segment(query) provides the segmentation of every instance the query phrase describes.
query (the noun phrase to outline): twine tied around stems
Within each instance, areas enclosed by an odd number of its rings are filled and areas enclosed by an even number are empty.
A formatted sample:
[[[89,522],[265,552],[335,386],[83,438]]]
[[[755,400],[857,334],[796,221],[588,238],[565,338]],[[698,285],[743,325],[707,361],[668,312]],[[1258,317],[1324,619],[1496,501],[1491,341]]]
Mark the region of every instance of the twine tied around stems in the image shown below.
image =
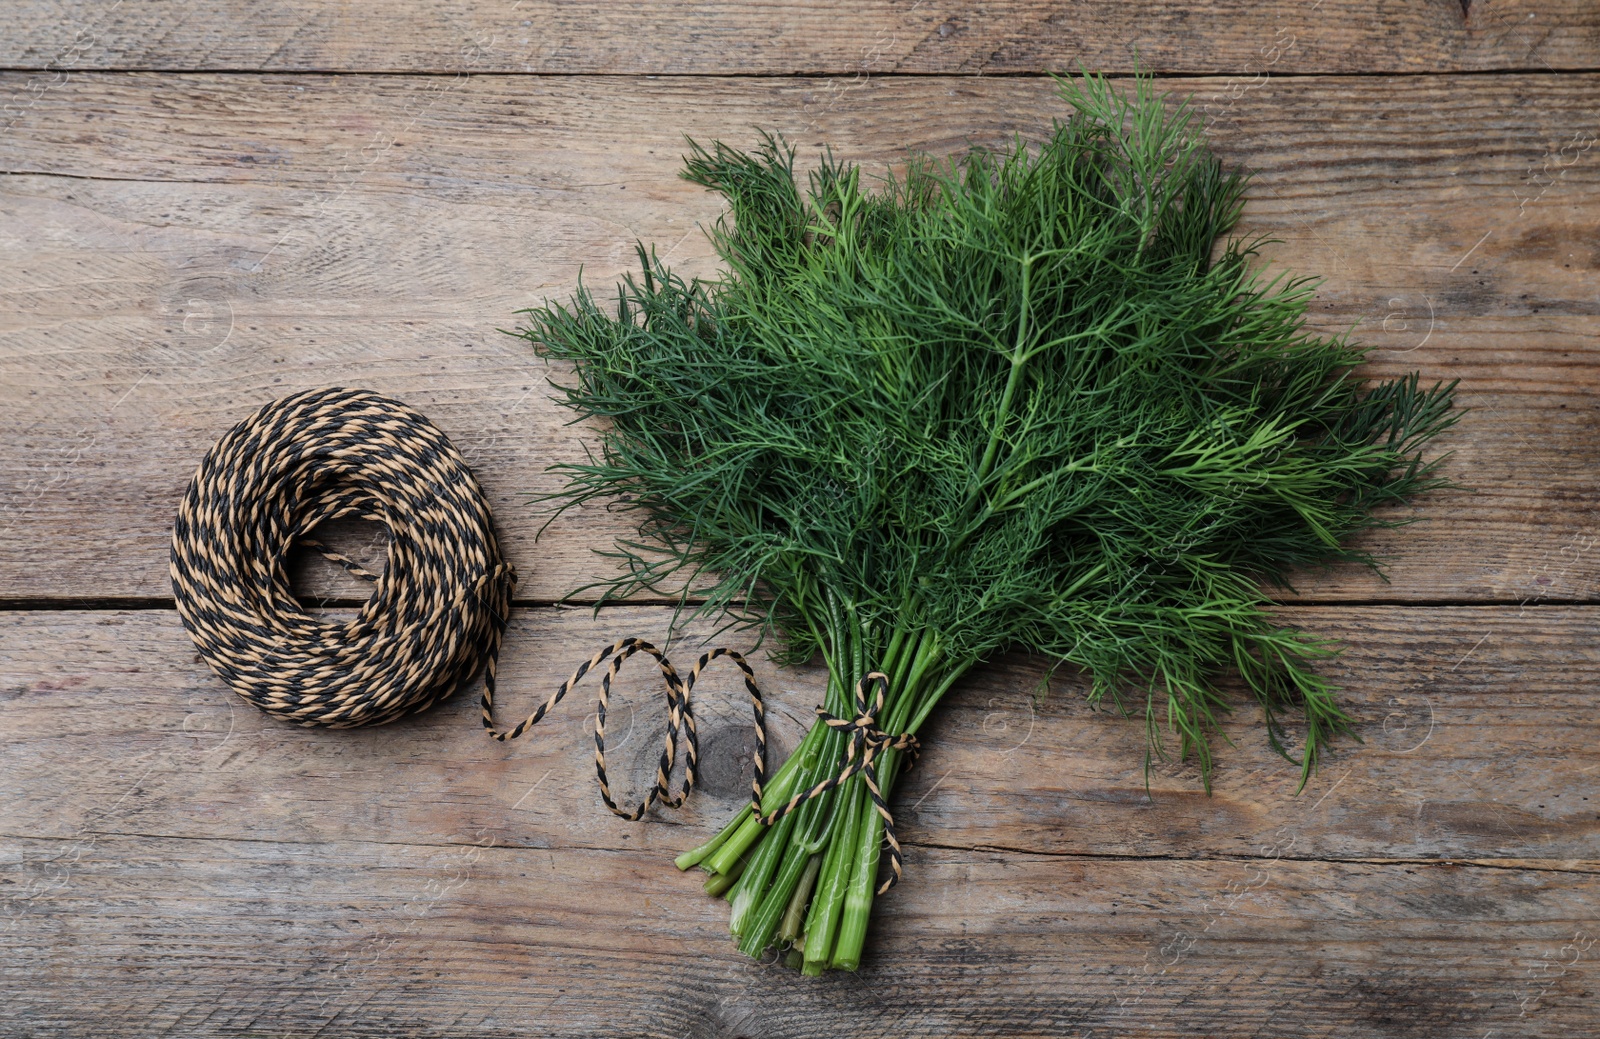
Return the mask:
[[[608,659],[595,714],[594,758],[602,799],[613,814],[637,822],[655,802],[674,809],[686,803],[698,779],[698,737],[692,707],[693,686],[709,663],[726,656],[740,668],[751,703],[756,744],[751,791],[752,814],[765,827],[860,772],[883,823],[893,875],[877,889],[882,895],[903,875],[903,855],[877,778],[876,757],[887,750],[918,752],[912,734],[890,735],[877,726],[890,681],[884,672],[869,673],[855,685],[855,714],[847,719],[816,708],[823,723],[850,736],[838,773],[801,792],[771,813],[761,814],[768,742],[763,701],[752,670],[742,654],[723,646],[703,653],[687,676],[680,676],[664,653],[643,639],[623,638],[593,654],[527,718],[508,731],[494,728],[497,662],[518,575],[501,557],[488,504],[464,459],[436,425],[402,403],[369,391],[334,388],[298,393],[270,403],[236,425],[206,453],[174,520],[170,570],[177,611],[204,659],[236,692],[267,713],[303,726],[350,727],[385,723],[435,705],[482,672],[481,724],[500,742],[522,736],[590,672]],[[635,809],[616,805],[605,766],[605,726],[612,683],[623,663],[638,652],[655,658],[664,682],[667,729],[653,787]],[[341,624],[305,613],[290,587],[285,560],[296,543],[315,550],[375,588],[354,619]],[[388,560],[376,574],[309,536],[324,521],[348,516],[384,523],[389,533]],[[682,737],[686,744],[683,784],[675,796],[668,787]]]
[[[890,853],[891,876],[876,890],[880,896],[896,885],[903,873],[903,855],[895,831],[893,817],[879,788],[874,760],[884,750],[909,750],[912,756],[907,759],[907,768],[914,761],[920,746],[916,737],[908,732],[894,737],[877,726],[876,716],[882,711],[888,687],[889,677],[881,672],[871,672],[858,682],[855,689],[856,717],[848,719],[837,717],[820,706],[815,710],[826,726],[850,733],[850,742],[839,773],[792,797],[786,804],[766,815],[761,814],[760,789],[757,783],[752,809],[761,825],[769,826],[807,801],[846,781],[859,772],[863,777],[876,810],[883,819],[885,837]],[[869,684],[877,689],[870,709],[866,694]],[[758,730],[758,742],[765,747],[764,734]]]

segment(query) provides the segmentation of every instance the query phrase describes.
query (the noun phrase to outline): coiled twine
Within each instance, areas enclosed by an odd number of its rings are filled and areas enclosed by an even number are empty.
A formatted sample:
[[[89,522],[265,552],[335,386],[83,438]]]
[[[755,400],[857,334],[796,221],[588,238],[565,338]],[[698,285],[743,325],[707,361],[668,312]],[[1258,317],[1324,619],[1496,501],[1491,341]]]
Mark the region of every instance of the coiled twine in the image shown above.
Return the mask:
[[[369,391],[333,388],[298,393],[267,404],[220,439],[201,461],[174,521],[170,569],[178,613],[208,665],[237,693],[270,714],[305,726],[349,727],[385,723],[444,700],[482,669],[492,696],[495,666],[516,576],[500,554],[487,501],[464,459],[439,428],[403,403]],[[371,596],[348,622],[308,615],[291,590],[285,560],[296,542],[313,548],[374,585]],[[308,536],[323,522],[351,516],[382,523],[388,530],[388,561],[375,575]]]

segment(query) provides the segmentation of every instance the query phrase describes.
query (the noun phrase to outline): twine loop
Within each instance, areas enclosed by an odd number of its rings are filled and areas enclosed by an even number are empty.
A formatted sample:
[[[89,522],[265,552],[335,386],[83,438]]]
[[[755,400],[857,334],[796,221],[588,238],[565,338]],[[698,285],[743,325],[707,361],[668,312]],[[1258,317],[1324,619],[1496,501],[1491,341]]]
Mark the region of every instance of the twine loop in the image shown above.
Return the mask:
[[[665,654],[649,642],[628,636],[601,649],[583,663],[534,712],[510,729],[496,729],[493,716],[494,684],[485,682],[481,721],[491,737],[502,742],[521,737],[548,714],[585,677],[609,659],[596,705],[594,733],[596,774],[604,804],[616,817],[639,821],[654,803],[676,810],[688,801],[698,779],[698,735],[692,707],[692,690],[701,673],[712,661],[725,656],[740,668],[752,708],[756,745],[751,786],[751,811],[761,826],[770,826],[808,801],[860,774],[883,821],[892,874],[876,891],[881,895],[895,885],[903,875],[903,853],[896,834],[893,820],[878,783],[875,759],[885,750],[911,751],[913,761],[920,745],[913,734],[890,735],[879,728],[875,717],[881,712],[888,685],[888,675],[874,671],[856,684],[854,717],[840,719],[819,706],[815,710],[825,725],[850,733],[850,740],[837,774],[797,794],[771,813],[762,814],[768,740],[763,699],[748,661],[734,650],[722,646],[702,654],[687,677],[681,677]],[[622,809],[614,799],[605,759],[605,727],[612,684],[624,662],[638,652],[654,657],[663,680],[667,727],[652,789],[634,809]],[[677,757],[680,737],[686,746],[683,787],[674,796],[669,782]],[[867,687],[875,687],[876,695],[869,707]]]
[[[721,647],[704,652],[686,678],[681,677],[665,654],[650,643],[630,636],[603,648],[582,664],[533,713],[509,730],[496,729],[493,718],[494,684],[486,681],[481,706],[482,725],[494,739],[502,742],[522,736],[560,702],[575,685],[607,659],[611,661],[602,678],[595,714],[595,765],[602,798],[610,812],[629,821],[638,821],[655,802],[675,810],[686,803],[698,779],[698,734],[692,708],[692,691],[701,673],[712,661],[726,656],[740,668],[752,707],[757,746],[752,783],[752,798],[758,806],[765,774],[767,740],[763,700],[747,659],[732,649]],[[663,679],[667,729],[653,787],[639,805],[630,811],[619,807],[613,797],[605,762],[605,729],[611,686],[625,660],[641,652],[655,658]],[[669,780],[677,757],[680,732],[686,744],[684,779],[679,793],[671,795]]]

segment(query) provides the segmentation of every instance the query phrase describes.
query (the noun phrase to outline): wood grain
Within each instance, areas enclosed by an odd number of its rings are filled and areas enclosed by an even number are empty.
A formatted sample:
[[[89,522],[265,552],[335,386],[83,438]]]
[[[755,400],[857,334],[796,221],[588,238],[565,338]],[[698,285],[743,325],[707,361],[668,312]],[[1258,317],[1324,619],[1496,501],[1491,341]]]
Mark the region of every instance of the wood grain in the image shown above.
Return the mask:
[[[81,0],[33,1],[0,10],[0,65],[59,74],[91,69],[662,74],[745,73],[774,75],[989,74],[1089,68],[1126,73],[1135,65],[1160,72],[1239,73],[1241,79],[1266,73],[1593,69],[1600,61],[1600,14],[1584,0],[1445,0],[1394,4],[1371,0],[1268,0],[1253,4],[1214,0],[1186,3],[1069,4],[1047,0],[901,0],[863,5],[842,0],[691,3],[684,0],[653,0],[632,4],[581,4],[528,0],[508,4],[469,0],[421,6],[389,0],[342,8],[301,0],[255,3],[239,0],[194,9],[144,0],[105,5]]]
[[[1213,796],[1204,795],[1195,765],[1155,761],[1145,792],[1143,721],[1085,705],[1078,676],[1059,670],[1044,693],[1042,662],[1016,659],[974,673],[952,696],[925,734],[927,749],[897,796],[905,839],[921,845],[1006,848],[1028,853],[1162,857],[1256,856],[1277,837],[1293,836],[1295,858],[1562,861],[1594,858],[1600,843],[1599,619],[1587,607],[1338,607],[1283,607],[1284,621],[1343,641],[1347,650],[1328,672],[1341,686],[1363,742],[1341,740],[1305,792],[1295,796],[1300,771],[1270,751],[1258,712],[1246,697],[1218,740]],[[475,695],[394,726],[334,733],[304,730],[269,719],[235,698],[200,662],[172,611],[9,612],[3,616],[0,797],[10,834],[64,840],[83,827],[198,839],[254,839],[295,843],[487,831],[501,844],[595,849],[644,848],[664,861],[708,837],[749,795],[750,716],[732,667],[701,691],[705,787],[689,806],[643,828],[612,817],[601,808],[590,759],[594,690],[583,687],[520,742],[495,744],[479,730]],[[501,722],[520,719],[595,649],[627,634],[663,642],[671,613],[663,607],[518,610],[505,650]],[[646,668],[629,667],[610,716],[608,759],[625,802],[648,785],[664,734],[659,695]],[[774,669],[762,659],[758,674],[775,714],[776,763],[810,723],[824,680],[819,668]]]
[[[1030,79],[896,78],[837,87],[806,80],[690,79],[563,78],[449,78],[78,74],[31,106],[0,141],[0,239],[9,253],[0,281],[0,592],[13,601],[167,597],[166,546],[173,507],[206,446],[264,401],[299,388],[344,383],[386,391],[420,408],[453,437],[486,485],[528,601],[552,602],[604,571],[593,551],[627,528],[625,517],[587,509],[532,539],[544,517],[525,503],[557,485],[546,465],[580,458],[585,438],[547,398],[549,373],[523,344],[499,334],[520,307],[570,292],[579,275],[601,288],[629,267],[635,241],[654,243],[685,271],[713,269],[698,227],[718,215],[715,199],[676,178],[683,134],[741,137],[760,124],[880,169],[910,147],[945,154],[1039,128],[1061,112],[1048,82]],[[1438,493],[1412,514],[1419,522],[1366,543],[1394,563],[1389,585],[1358,569],[1308,576],[1295,586],[1308,601],[1593,601],[1600,568],[1591,510],[1600,463],[1595,253],[1598,76],[1275,79],[1234,99],[1224,79],[1188,82],[1223,155],[1258,171],[1242,232],[1277,236],[1265,256],[1284,270],[1325,275],[1311,320],[1328,334],[1351,328],[1375,350],[1370,374],[1460,378],[1469,415],[1442,445],[1466,490]]]
[[[383,729],[331,733],[284,726],[241,704],[202,667],[170,611],[19,612],[0,615],[0,818],[0,1031],[33,1036],[88,1034],[112,1020],[131,1035],[792,1036],[893,1030],[908,1035],[1390,1036],[1579,1034],[1591,1018],[1598,877],[1593,609],[1290,608],[1287,618],[1352,641],[1340,670],[1368,743],[1346,746],[1298,800],[1286,765],[1263,750],[1258,723],[1240,712],[1212,799],[1195,795],[1193,775],[1158,769],[1150,802],[1138,787],[1138,724],[1085,711],[1068,675],[1031,711],[1037,668],[1016,660],[957,691],[896,801],[908,845],[908,880],[879,903],[868,961],[859,975],[804,980],[739,958],[726,936],[726,908],[669,866],[671,853],[703,838],[740,795],[737,769],[717,771],[687,810],[628,825],[602,811],[588,766],[583,704],[569,702],[519,745],[498,746],[478,733],[469,697]],[[623,631],[657,634],[664,609],[522,610],[509,640],[505,700],[531,703],[587,645]],[[614,714],[619,758],[639,781],[657,742],[638,675],[625,691],[640,713],[631,736],[626,702]],[[721,761],[745,738],[745,717],[719,699],[737,684],[705,686],[701,712],[708,756]],[[791,734],[819,689],[813,669],[760,673]]]
[[[1278,860],[1270,863],[1074,859],[936,849],[918,853],[916,881],[881,900],[869,957],[859,972],[811,980],[738,957],[725,935],[725,904],[702,896],[696,883],[633,849],[607,853],[500,847],[464,833],[455,843],[194,841],[124,834],[11,844],[44,886],[0,934],[0,1021],[11,1035],[94,1035],[112,1020],[127,1034],[203,1036],[702,1037],[900,1034],[922,1036],[1371,1037],[1512,1034],[1530,1039],[1582,1035],[1592,1023],[1596,874],[1435,864],[1407,866]]]
[[[1600,933],[1600,544],[1592,507],[1600,497],[1600,171],[1600,10],[1587,0],[1200,0],[1186,4],[947,0],[444,4],[33,0],[0,8],[0,607],[0,743],[0,1034],[31,1038],[100,1036],[949,1036],[1568,1037],[1594,1033]],[[204,667],[170,607],[166,548],[176,501],[205,448],[260,403],[296,389],[343,383],[398,395],[446,429],[479,473],[523,582],[506,652],[502,719],[527,711],[595,647],[626,633],[664,639],[671,611],[646,604],[592,611],[547,605],[606,571],[593,552],[627,529],[625,514],[580,509],[535,538],[550,463],[580,459],[590,434],[547,400],[554,372],[505,335],[517,308],[615,281],[642,240],[692,274],[714,270],[698,228],[718,216],[716,199],[676,179],[684,134],[746,143],[757,125],[787,134],[809,167],[820,144],[880,172],[916,149],[943,155],[1037,133],[1062,111],[1043,70],[1131,72],[1136,60],[1195,103],[1224,159],[1256,170],[1244,226],[1279,268],[1323,276],[1310,322],[1373,347],[1369,375],[1459,379],[1469,413],[1442,445],[1461,484],[1393,517],[1418,521],[1365,543],[1394,562],[1389,585],[1357,570],[1305,576],[1278,615],[1348,647],[1327,669],[1360,726],[1297,796],[1298,771],[1269,750],[1256,709],[1227,719],[1210,798],[1191,764],[1142,761],[1142,724],[1084,704],[1079,676],[1018,655],[976,671],[948,697],[894,799],[909,875],[877,908],[862,972],[809,980],[739,957],[726,933],[727,909],[669,863],[737,808],[748,786],[749,720],[731,672],[700,686],[703,782],[690,806],[630,825],[603,812],[589,759],[594,691],[582,686],[529,736],[506,746],[483,737],[471,694],[383,729],[329,733],[282,726],[244,704]],[[610,772],[630,797],[649,783],[664,727],[642,667],[625,672],[611,710]],[[780,752],[795,745],[821,692],[820,670],[757,662]],[[337,611],[365,589],[315,557],[296,566],[310,602]],[[334,540],[369,562],[382,558],[382,531],[352,523]]]

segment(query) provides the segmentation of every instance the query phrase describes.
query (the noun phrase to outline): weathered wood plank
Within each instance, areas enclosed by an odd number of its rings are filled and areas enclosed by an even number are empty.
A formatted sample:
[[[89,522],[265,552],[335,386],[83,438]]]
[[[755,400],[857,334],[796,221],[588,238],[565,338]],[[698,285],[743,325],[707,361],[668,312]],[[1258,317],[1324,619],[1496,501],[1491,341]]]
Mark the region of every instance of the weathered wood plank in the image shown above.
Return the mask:
[[[0,236],[9,254],[0,285],[0,595],[18,598],[167,596],[166,541],[174,505],[203,450],[231,424],[274,395],[328,383],[360,384],[404,398],[441,423],[479,471],[531,600],[550,601],[593,579],[603,565],[591,552],[625,529],[623,518],[594,509],[558,522],[534,545],[540,515],[523,503],[556,485],[544,466],[581,457],[584,438],[546,398],[545,372],[522,344],[499,335],[518,307],[571,291],[581,264],[591,285],[605,286],[629,266],[635,240],[650,241],[689,271],[711,269],[697,224],[716,217],[715,199],[676,178],[682,133],[743,139],[757,123],[878,167],[912,147],[941,153],[1039,128],[1061,112],[1046,81],[890,78],[837,87],[796,80],[631,80],[607,78],[438,78],[82,75],[37,99],[0,141]],[[1600,76],[1277,79],[1230,99],[1224,80],[1193,82],[1224,156],[1259,170],[1244,229],[1285,239],[1266,254],[1288,270],[1325,274],[1314,321],[1328,333],[1351,327],[1375,349],[1375,376],[1421,368],[1426,378],[1462,378],[1462,402],[1476,409],[1442,446],[1457,452],[1452,472],[1472,490],[1436,494],[1413,526],[1367,543],[1397,562],[1389,586],[1358,570],[1309,577],[1298,587],[1312,599],[1496,600],[1593,599],[1600,568],[1590,509],[1600,471],[1593,252],[1582,245],[1600,222],[1594,119]]]
[[[8,1034],[55,1037],[136,1034],[315,1036],[852,1036],[869,1035],[1414,1037],[1458,1035],[1578,1036],[1592,1024],[1598,875],[1585,871],[1295,861],[1217,862],[1064,858],[916,849],[916,880],[880,900],[862,971],[811,980],[739,957],[725,934],[725,904],[702,895],[694,878],[662,870],[641,851],[507,848],[467,832],[440,846],[342,841],[303,844],[88,833],[68,841],[5,841],[6,875],[36,885],[0,934],[0,1025]]]
[[[1600,16],[1582,0],[1443,0],[1396,5],[1370,0],[1270,0],[1255,4],[1202,0],[1181,6],[1008,0],[980,4],[943,0],[716,3],[655,0],[634,4],[568,4],[547,0],[497,4],[468,0],[423,6],[385,0],[349,10],[296,0],[263,5],[240,0],[193,10],[142,0],[105,5],[76,0],[37,0],[0,11],[0,64],[50,73],[92,69],[688,74],[726,72],[769,74],[1011,73],[1087,67],[1124,72],[1134,67],[1191,73],[1386,72],[1594,68],[1600,55]]]
[[[954,693],[925,733],[925,752],[896,797],[904,838],[916,844],[1078,855],[1252,857],[1276,842],[1295,858],[1507,861],[1593,859],[1600,848],[1600,615],[1592,607],[1284,607],[1285,621],[1345,642],[1345,655],[1329,666],[1365,742],[1339,741],[1321,771],[1297,797],[1298,770],[1269,750],[1258,710],[1241,707],[1218,742],[1214,794],[1204,795],[1194,765],[1155,762],[1145,790],[1143,722],[1087,707],[1077,675],[1059,671],[1042,697],[1040,663],[1017,659],[977,672]],[[701,688],[703,788],[681,812],[657,811],[646,826],[614,819],[601,806],[590,757],[594,690],[582,688],[520,742],[497,744],[479,732],[474,695],[394,726],[334,733],[289,727],[250,709],[204,667],[171,611],[0,613],[0,806],[0,833],[61,840],[89,831],[309,843],[337,840],[431,842],[451,834],[487,832],[501,845],[647,850],[664,870],[673,855],[702,841],[748,796],[749,713],[732,670]],[[663,641],[671,611],[657,607],[518,611],[505,650],[501,721],[509,725],[530,710],[589,652],[626,634]],[[621,800],[642,792],[652,777],[664,732],[657,693],[645,668],[627,670],[611,713],[608,757]],[[777,671],[760,659],[757,671],[773,708],[776,739],[785,754],[811,720],[824,680],[817,667]]]

